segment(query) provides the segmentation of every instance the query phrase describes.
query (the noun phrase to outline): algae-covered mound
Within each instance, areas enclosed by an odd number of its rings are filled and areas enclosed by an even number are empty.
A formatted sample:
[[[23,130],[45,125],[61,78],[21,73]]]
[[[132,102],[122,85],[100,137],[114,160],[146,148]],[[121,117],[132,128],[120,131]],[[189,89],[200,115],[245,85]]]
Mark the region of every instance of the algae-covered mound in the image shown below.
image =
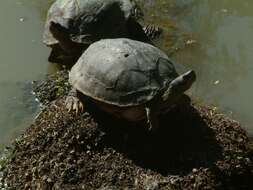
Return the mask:
[[[68,82],[68,70],[64,69],[60,71],[59,71],[54,74],[50,75],[47,76],[46,79],[39,81],[33,81],[33,90],[37,98],[42,105],[46,105],[58,98],[68,94],[68,93],[71,88],[70,84]]]
[[[3,176],[2,183],[11,189],[112,189],[242,189],[253,189],[253,152],[250,146],[250,141],[238,123],[229,119],[207,107],[193,106],[173,109],[169,114],[161,117],[161,128],[152,135],[146,131],[142,123],[133,125],[114,119],[109,116],[94,109],[93,104],[85,105],[89,111],[81,115],[66,112],[63,98],[55,101],[42,111],[33,124],[15,144],[13,148],[13,154],[3,169]]]

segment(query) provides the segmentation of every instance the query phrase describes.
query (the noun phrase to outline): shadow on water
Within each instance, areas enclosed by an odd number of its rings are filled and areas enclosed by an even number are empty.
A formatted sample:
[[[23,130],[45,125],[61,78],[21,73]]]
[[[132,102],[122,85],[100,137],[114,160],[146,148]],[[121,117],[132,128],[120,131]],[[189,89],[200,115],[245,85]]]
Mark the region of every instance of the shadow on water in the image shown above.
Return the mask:
[[[216,140],[213,130],[209,128],[206,122],[201,117],[196,109],[191,106],[173,109],[169,114],[165,115],[160,118],[161,126],[159,130],[152,134],[145,130],[145,126],[131,126],[122,124],[120,121],[112,121],[112,118],[104,114],[96,113],[97,121],[100,121],[99,126],[106,132],[105,145],[111,147],[122,153],[138,165],[144,168],[150,169],[165,175],[171,174],[176,175],[189,173],[193,168],[208,167],[212,166],[216,161],[222,157],[222,149]],[[110,126],[106,128],[102,126]]]

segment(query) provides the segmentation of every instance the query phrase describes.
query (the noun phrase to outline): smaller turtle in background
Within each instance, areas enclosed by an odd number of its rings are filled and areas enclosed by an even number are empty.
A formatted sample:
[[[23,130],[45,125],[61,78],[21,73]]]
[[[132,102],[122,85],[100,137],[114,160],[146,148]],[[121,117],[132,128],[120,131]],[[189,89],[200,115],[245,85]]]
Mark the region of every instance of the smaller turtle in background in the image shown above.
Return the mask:
[[[141,11],[135,2],[131,0],[56,0],[49,9],[45,26],[43,38],[44,43],[52,48],[51,54],[48,61],[53,62],[67,64],[74,64],[86,48],[92,43],[101,39],[116,38],[129,38],[145,42],[151,42],[149,37],[153,37],[152,32],[147,32],[147,36],[142,27],[137,20],[143,16]]]
[[[166,112],[181,102],[187,96],[183,93],[191,87],[196,78],[195,72],[191,70],[181,75],[178,75],[173,64],[168,58],[166,54],[157,48],[149,44],[133,40],[121,38],[122,39],[109,39],[101,40],[90,45],[88,49],[83,54],[72,68],[69,74],[69,81],[73,88],[66,100],[66,106],[69,111],[74,110],[77,112],[84,110],[85,103],[80,100],[90,99],[98,108],[115,116],[121,118],[134,122],[145,119],[147,120],[149,129],[155,129],[158,125],[158,115]]]

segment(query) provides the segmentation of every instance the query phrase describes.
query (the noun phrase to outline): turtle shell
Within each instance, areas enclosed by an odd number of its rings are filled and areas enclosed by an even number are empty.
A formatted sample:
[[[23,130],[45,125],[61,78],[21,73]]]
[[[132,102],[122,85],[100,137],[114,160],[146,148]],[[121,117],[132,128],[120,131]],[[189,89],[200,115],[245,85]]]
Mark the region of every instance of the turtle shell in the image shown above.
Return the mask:
[[[100,39],[107,38],[113,38],[122,37],[126,36],[126,23],[129,18],[134,16],[138,8],[134,1],[126,0],[56,0],[49,9],[45,26],[43,37],[43,42],[48,45],[53,45],[59,42],[54,38],[49,29],[50,23],[52,21],[61,25],[66,28],[72,41],[79,43],[87,43],[89,44]]]
[[[178,76],[178,75],[172,62],[168,58],[166,54],[157,48],[149,44],[124,38],[120,38],[118,39],[107,39],[98,41],[89,46],[89,47],[83,54],[72,68],[69,74],[69,81],[72,86],[85,95],[97,100],[105,103],[122,107],[133,106],[137,106],[145,103],[151,100],[159,93],[163,92],[165,88],[167,88],[170,82]]]

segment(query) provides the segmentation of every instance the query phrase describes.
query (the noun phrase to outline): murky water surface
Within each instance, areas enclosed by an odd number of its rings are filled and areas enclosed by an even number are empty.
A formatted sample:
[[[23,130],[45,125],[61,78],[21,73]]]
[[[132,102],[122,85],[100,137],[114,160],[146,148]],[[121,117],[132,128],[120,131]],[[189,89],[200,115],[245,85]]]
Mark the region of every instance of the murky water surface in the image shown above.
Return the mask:
[[[253,89],[252,85],[253,81],[253,12],[253,0],[247,0],[242,1],[234,0],[177,0],[159,1],[150,0],[141,2],[146,2],[144,7],[152,12],[147,19],[152,22],[169,22],[165,19],[169,18],[174,20],[178,27],[189,33],[192,38],[196,43],[178,52],[172,56],[177,62],[190,67],[196,70],[198,78],[192,91],[193,95],[210,104],[216,105],[224,112],[242,123],[249,132],[253,135],[253,115],[252,111],[253,105]],[[162,47],[166,52],[166,45],[162,41]],[[155,6],[156,9],[150,8]]]
[[[244,125],[251,134],[253,134],[253,115],[252,111],[253,105],[253,89],[252,85],[253,81],[253,20],[253,1],[249,0],[240,1],[236,0],[221,0],[217,1],[209,0],[201,0],[191,2],[189,9],[182,16],[178,18],[183,26],[188,30],[193,33],[198,43],[195,48],[186,50],[177,55],[178,60],[183,63],[192,65],[197,71],[199,76],[195,89],[195,94],[210,103],[217,105],[226,112],[231,111],[233,117]]]
[[[238,120],[253,134],[253,116],[252,112],[253,104],[253,90],[252,86],[253,80],[253,11],[253,1],[249,0],[240,1],[234,0],[138,0],[144,8],[146,14],[145,21],[151,23],[155,23],[163,27],[165,32],[158,44],[161,48],[169,53],[168,47],[181,35],[182,39],[186,36],[195,42],[190,46],[173,54],[173,58],[179,63],[196,70],[198,77],[196,84],[192,90],[192,94],[205,102],[213,104],[219,107],[223,111],[231,115]],[[36,113],[37,106],[31,93],[31,81],[43,78],[48,71],[47,57],[49,53],[49,49],[44,46],[41,42],[44,20],[49,1],[41,0],[34,1],[30,0],[1,0],[0,5],[0,55],[1,59],[0,66],[0,144],[5,144],[18,135],[31,121]],[[171,30],[175,31],[179,28],[181,28],[178,33],[171,35]]]
[[[6,144],[20,133],[31,121],[35,114],[37,109],[37,105],[31,93],[31,81],[42,78],[47,71],[48,64],[47,61],[48,50],[41,42],[41,35],[43,28],[43,11],[46,5],[43,1],[21,0],[1,0],[0,5],[0,74],[0,144]]]

